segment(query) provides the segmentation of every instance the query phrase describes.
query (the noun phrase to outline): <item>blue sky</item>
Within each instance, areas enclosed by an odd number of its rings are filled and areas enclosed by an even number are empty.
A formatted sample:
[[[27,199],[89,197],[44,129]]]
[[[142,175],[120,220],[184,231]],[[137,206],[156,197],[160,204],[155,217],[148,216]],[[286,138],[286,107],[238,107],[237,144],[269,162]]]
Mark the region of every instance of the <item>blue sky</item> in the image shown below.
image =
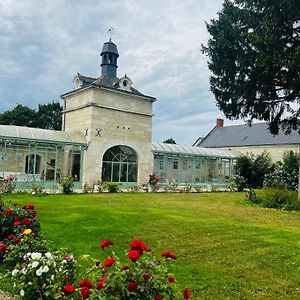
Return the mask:
[[[204,22],[216,17],[222,6],[222,0],[188,0],[184,1],[172,0],[113,0],[71,0],[26,0],[22,1],[8,0],[0,0],[0,51],[1,55],[0,66],[0,112],[11,109],[18,103],[34,108],[40,103],[46,103],[60,99],[60,95],[73,89],[73,78],[77,72],[87,76],[96,77],[101,75],[99,56],[103,43],[109,39],[108,28],[113,27],[115,31],[111,40],[117,44],[120,56],[118,62],[118,78],[126,74],[132,79],[134,87],[144,93],[155,97],[153,125],[153,141],[162,141],[170,137],[174,138],[178,143],[191,145],[199,136],[205,136],[215,124],[216,118],[224,118],[223,114],[217,109],[213,95],[209,89],[209,74],[206,58],[200,51],[202,43],[206,43],[208,36]],[[226,120],[224,124],[232,123]]]

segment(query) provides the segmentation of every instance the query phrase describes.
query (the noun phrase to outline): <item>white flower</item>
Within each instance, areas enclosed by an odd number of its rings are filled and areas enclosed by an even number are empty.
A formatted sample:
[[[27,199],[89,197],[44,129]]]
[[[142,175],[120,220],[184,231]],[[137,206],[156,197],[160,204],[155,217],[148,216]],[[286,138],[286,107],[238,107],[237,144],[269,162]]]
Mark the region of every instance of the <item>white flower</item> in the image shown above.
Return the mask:
[[[32,268],[36,268],[39,264],[39,262],[35,261],[33,262],[32,263]]]
[[[42,256],[42,254],[38,252],[35,252],[31,253],[31,258],[36,260],[41,258]]]
[[[47,273],[49,271],[49,267],[47,265],[43,267],[42,270],[43,273]]]
[[[23,297],[24,297],[25,293],[23,289],[20,291],[20,296]]]
[[[25,275],[27,272],[27,271],[24,267],[20,272]]]
[[[51,275],[51,279],[53,282],[54,278],[54,275]]]
[[[45,254],[45,258],[46,256],[49,260],[50,259],[52,258],[52,254],[50,252],[46,252]]]
[[[16,276],[19,272],[19,270],[15,269],[12,271],[12,276]]]
[[[36,274],[37,276],[41,276],[43,272],[42,269],[42,267],[40,267],[37,271],[36,269]]]
[[[29,257],[31,256],[31,252],[27,252],[29,253],[25,254]]]

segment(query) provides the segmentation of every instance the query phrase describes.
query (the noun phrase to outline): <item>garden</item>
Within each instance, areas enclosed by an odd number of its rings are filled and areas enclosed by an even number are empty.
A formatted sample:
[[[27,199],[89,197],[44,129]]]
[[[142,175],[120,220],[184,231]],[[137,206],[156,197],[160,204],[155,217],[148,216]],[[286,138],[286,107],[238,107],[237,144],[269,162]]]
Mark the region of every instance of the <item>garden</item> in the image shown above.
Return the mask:
[[[22,296],[26,299],[211,299],[295,299],[300,297],[300,212],[264,208],[254,205],[243,192],[220,193],[112,193],[53,195],[4,194],[1,212],[2,232],[0,289]],[[4,226],[3,220],[13,221],[13,229]]]

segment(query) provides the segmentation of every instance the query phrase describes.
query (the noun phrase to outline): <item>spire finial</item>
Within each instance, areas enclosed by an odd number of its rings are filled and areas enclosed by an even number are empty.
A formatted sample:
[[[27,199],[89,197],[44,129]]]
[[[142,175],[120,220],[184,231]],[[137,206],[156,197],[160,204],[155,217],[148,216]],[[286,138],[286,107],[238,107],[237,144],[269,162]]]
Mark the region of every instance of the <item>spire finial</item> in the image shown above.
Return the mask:
[[[111,42],[111,38],[113,33],[114,33],[114,28],[113,27],[109,27],[108,31],[106,32],[109,33],[110,38],[109,39],[110,43]]]

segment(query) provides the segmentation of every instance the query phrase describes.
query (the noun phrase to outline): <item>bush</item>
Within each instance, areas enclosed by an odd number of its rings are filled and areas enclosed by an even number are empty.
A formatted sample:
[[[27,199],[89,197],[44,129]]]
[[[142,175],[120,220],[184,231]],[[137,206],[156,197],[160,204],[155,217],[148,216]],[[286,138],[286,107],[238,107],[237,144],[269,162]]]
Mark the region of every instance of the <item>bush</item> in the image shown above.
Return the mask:
[[[257,194],[251,202],[256,203],[262,206],[262,207],[271,208],[281,209],[290,211],[293,210],[300,210],[300,201],[299,201],[297,192],[278,189],[277,189],[266,188],[259,191],[257,191]]]
[[[73,191],[73,189],[72,189],[74,185],[73,179],[71,178],[65,178],[63,179],[62,179],[60,184],[63,190],[63,193],[66,194],[71,194]]]
[[[119,190],[120,183],[116,182],[108,182],[107,184],[107,188],[110,193],[117,193]]]

